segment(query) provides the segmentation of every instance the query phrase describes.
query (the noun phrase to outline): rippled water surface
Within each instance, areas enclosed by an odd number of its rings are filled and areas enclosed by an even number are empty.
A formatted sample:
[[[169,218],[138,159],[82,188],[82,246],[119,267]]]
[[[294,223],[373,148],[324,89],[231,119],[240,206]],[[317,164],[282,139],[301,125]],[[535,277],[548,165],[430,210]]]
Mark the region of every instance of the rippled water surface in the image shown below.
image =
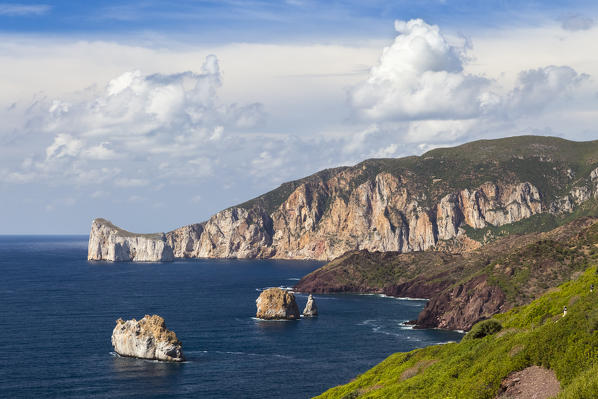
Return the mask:
[[[320,314],[320,318],[283,322],[266,322],[253,319],[259,289],[272,286],[291,286],[301,277],[322,264],[317,262],[254,260],[188,260],[162,264],[117,264],[86,261],[86,237],[0,236],[0,397],[51,397],[70,398],[89,397],[200,398],[307,398],[353,378],[393,353],[461,338],[459,333],[434,330],[412,330],[400,325],[403,321],[415,318],[426,302],[360,295],[315,295]],[[188,361],[176,364],[121,358],[112,353],[110,339],[116,318],[138,318],[155,313],[164,317],[168,327],[177,333]],[[297,300],[301,310],[306,302],[306,295],[298,294]]]

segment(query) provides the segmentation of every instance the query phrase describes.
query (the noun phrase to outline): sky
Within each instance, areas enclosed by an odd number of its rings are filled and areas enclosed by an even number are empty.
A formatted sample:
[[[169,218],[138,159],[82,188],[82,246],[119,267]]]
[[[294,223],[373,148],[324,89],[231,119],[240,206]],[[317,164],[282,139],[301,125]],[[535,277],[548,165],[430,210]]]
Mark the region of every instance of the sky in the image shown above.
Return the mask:
[[[415,156],[433,148],[451,146],[474,140],[529,134],[556,136],[579,141],[598,139],[598,4],[594,1],[463,1],[443,0],[397,1],[226,0],[216,1],[46,1],[0,2],[0,234],[88,234],[92,218],[103,217],[133,232],[158,232],[205,220],[218,211],[325,168],[358,163],[367,158]]]

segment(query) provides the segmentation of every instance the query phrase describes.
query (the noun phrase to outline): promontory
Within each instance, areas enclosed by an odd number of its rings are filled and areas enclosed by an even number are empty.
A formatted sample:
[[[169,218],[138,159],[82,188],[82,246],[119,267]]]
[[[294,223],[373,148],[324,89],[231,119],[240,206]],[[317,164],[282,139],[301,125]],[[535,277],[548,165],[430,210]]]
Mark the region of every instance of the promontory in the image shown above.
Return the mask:
[[[88,259],[119,261],[163,261],[175,258],[267,258],[331,260],[353,250],[409,252],[438,249],[454,252],[479,247],[485,239],[476,232],[486,229],[496,228],[540,216],[550,217],[574,212],[590,200],[598,198],[598,141],[575,142],[553,137],[520,136],[495,140],[481,140],[456,147],[435,149],[420,156],[388,159],[370,159],[353,166],[327,169],[301,179],[282,184],[279,188],[244,203],[220,211],[206,221],[181,227],[166,233],[145,235],[129,233],[100,218],[93,221],[89,243]],[[535,231],[535,226],[530,222],[527,232]]]

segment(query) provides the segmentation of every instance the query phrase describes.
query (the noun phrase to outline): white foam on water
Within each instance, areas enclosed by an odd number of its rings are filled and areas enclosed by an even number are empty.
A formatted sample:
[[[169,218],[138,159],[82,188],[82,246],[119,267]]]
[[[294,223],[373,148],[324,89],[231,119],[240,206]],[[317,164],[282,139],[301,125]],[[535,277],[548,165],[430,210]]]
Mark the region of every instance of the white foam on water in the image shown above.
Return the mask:
[[[401,330],[412,330],[414,326],[415,325],[411,325],[405,324],[410,320],[407,320],[400,322],[398,326]]]
[[[281,285],[280,286],[274,287],[269,287],[257,288],[254,290],[259,291],[263,291],[270,288],[278,288],[282,289],[286,291],[293,292],[293,288],[291,287],[289,287]]]
[[[255,317],[251,317],[252,320],[263,322],[282,322],[297,321],[294,319],[290,319],[292,320],[286,319],[264,319]]]
[[[148,359],[140,358],[132,356],[123,356],[113,351],[109,352],[109,353],[112,357],[124,359],[130,359],[136,361],[141,361],[150,363],[171,364],[176,364],[189,363],[192,361],[186,360],[180,362],[152,359]],[[194,353],[192,352],[186,352],[189,353]]]

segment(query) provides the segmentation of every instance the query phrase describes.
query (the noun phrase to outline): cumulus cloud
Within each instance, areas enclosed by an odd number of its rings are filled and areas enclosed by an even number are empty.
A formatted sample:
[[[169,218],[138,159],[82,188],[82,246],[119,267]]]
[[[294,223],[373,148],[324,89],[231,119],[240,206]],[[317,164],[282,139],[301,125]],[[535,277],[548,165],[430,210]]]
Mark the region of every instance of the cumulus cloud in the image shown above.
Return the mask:
[[[496,102],[497,98],[489,89],[490,81],[484,77],[467,74],[463,70],[465,48],[450,45],[437,26],[428,24],[420,19],[407,21],[395,21],[395,29],[399,33],[392,45],[385,48],[377,64],[371,68],[368,78],[350,91],[349,99],[352,106],[362,118],[372,120],[463,119],[477,117]]]
[[[209,55],[198,72],[144,75],[140,70],[126,72],[109,81],[103,88],[93,87],[63,98],[51,99],[41,96],[29,105],[9,108],[8,113],[21,113],[23,120],[13,131],[19,133],[4,135],[14,141],[35,137],[38,143],[44,142],[44,137],[52,137],[51,142],[27,164],[0,177],[0,181],[30,181],[34,176],[60,179],[70,170],[82,184],[89,177],[106,175],[105,160],[119,164],[117,175],[123,175],[114,184],[121,187],[138,187],[147,184],[148,177],[157,173],[175,178],[182,171],[187,171],[180,176],[200,178],[212,174],[212,164],[203,154],[209,154],[223,139],[228,131],[241,132],[264,123],[265,115],[262,104],[254,103],[246,105],[220,103],[217,93],[223,82],[217,57]],[[130,167],[132,161],[149,163],[145,167],[135,169]],[[157,165],[171,165],[161,169]],[[167,162],[171,157],[175,162]]]
[[[575,31],[588,30],[592,28],[595,24],[595,20],[591,17],[575,14],[571,15],[565,17],[561,19],[561,26],[564,30]]]
[[[507,129],[516,129],[517,120],[524,119],[529,123],[530,119],[553,107],[566,108],[565,102],[579,95],[589,76],[579,72],[568,66],[547,66],[521,71],[512,87],[503,87],[496,81],[479,74],[466,73],[470,59],[466,52],[472,48],[470,44],[459,46],[450,43],[437,26],[430,25],[420,19],[405,21],[395,21],[395,27],[398,34],[392,44],[384,49],[376,65],[372,66],[366,79],[351,88],[349,92],[349,102],[354,113],[370,126],[348,136],[344,149],[346,153],[357,153],[360,148],[367,147],[375,154],[391,153],[391,136],[398,143],[452,143],[502,130],[502,135]],[[381,149],[377,147],[382,142],[388,143]]]
[[[569,95],[585,81],[589,79],[589,75],[577,73],[575,70],[567,66],[549,66],[540,68],[528,70],[520,72],[515,87],[505,99],[507,107],[513,112],[524,114],[531,112],[537,112],[550,104],[560,99],[564,99]]]

